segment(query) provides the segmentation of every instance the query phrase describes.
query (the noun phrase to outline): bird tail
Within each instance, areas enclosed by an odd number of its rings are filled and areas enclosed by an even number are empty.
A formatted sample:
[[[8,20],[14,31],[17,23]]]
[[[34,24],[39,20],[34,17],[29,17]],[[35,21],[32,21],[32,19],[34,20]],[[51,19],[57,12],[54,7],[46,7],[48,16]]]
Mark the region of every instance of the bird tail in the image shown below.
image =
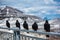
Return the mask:
[[[28,31],[27,33],[29,33]],[[28,30],[28,29],[27,28],[27,30]]]
[[[29,33],[28,31],[27,33]]]
[[[10,27],[8,30],[10,31]]]

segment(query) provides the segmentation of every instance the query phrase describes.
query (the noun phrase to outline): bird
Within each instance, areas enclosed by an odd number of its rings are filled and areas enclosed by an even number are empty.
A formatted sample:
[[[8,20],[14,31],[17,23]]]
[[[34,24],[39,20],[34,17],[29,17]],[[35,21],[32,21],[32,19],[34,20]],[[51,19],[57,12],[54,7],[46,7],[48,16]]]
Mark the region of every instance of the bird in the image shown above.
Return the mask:
[[[24,21],[23,25],[24,29],[29,30],[28,25],[26,21]]]
[[[18,20],[17,19],[15,25],[16,23],[16,28],[17,26],[20,30],[20,24]],[[20,31],[16,31],[19,38],[20,40],[20,36],[18,35],[20,35]]]
[[[28,24],[25,20],[23,24],[24,29],[29,30],[28,25]],[[27,33],[29,33],[28,31]]]
[[[9,24],[8,20],[6,20],[6,25],[9,29],[10,27],[10,22]]]
[[[18,20],[17,19],[15,25],[16,23],[16,28],[17,26],[20,30],[20,24]]]
[[[32,25],[32,29],[35,31],[37,31],[38,27],[37,23],[35,21]]]
[[[46,20],[44,25],[44,29],[46,32],[50,32],[50,23],[49,25],[48,20]],[[49,35],[46,35],[46,37],[49,37]]]

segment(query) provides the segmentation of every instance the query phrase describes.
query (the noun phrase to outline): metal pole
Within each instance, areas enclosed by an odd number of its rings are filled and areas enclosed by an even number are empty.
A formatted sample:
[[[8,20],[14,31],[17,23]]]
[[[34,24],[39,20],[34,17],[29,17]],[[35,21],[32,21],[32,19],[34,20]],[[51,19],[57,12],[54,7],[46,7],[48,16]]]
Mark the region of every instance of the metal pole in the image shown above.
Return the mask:
[[[17,31],[14,31],[14,33],[13,40],[20,40],[20,34],[17,33]],[[20,31],[19,30],[19,32],[20,32]]]
[[[18,39],[17,36],[18,38],[17,32],[16,30],[16,40],[18,40]]]
[[[20,40],[20,31],[17,31],[17,40]]]
[[[16,40],[16,31],[14,31],[13,38],[13,40]]]

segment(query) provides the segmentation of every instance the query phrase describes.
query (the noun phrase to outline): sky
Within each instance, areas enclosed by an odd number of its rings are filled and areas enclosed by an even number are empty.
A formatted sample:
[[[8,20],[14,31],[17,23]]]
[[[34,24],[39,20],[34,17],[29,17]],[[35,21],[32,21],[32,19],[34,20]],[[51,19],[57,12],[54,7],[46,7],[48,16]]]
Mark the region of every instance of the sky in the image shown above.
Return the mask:
[[[17,9],[22,11],[26,14],[33,15],[40,17],[44,19],[45,18],[49,19],[60,18],[60,0],[0,0],[0,6],[7,6],[5,5],[10,6],[14,8],[18,8]]]

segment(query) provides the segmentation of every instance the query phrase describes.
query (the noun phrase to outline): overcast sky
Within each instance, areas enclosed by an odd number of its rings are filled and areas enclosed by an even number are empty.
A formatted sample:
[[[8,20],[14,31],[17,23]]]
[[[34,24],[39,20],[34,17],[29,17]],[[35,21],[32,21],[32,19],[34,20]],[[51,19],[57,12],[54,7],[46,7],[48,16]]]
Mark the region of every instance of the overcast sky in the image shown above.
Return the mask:
[[[39,17],[43,17],[41,18],[47,17],[51,19],[51,18],[55,18],[55,17],[59,18],[60,16],[60,0],[0,0],[0,6],[4,6],[5,5],[13,7],[18,9],[22,11],[26,14],[35,15]]]

